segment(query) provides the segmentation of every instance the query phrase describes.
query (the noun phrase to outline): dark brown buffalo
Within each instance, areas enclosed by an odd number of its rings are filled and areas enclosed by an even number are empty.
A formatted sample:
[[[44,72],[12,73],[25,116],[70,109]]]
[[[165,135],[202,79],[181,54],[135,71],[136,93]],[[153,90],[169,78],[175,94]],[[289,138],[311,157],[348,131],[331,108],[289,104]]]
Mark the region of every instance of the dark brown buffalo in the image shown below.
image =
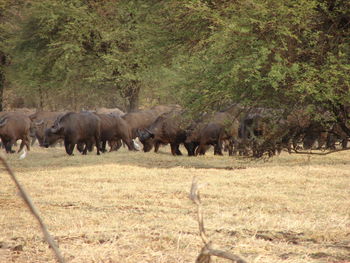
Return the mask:
[[[304,109],[296,109],[289,112],[285,112],[277,109],[255,108],[249,112],[242,123],[241,135],[249,142],[254,156],[261,157],[265,152],[270,156],[280,152],[284,148],[286,148],[290,154],[293,145],[295,151],[299,148],[298,144],[302,143],[305,150],[306,149],[311,149],[317,141],[320,148],[325,144],[327,133],[327,128],[318,121],[313,120],[313,119],[309,112]]]
[[[327,134],[326,139],[326,148],[328,149],[335,150],[336,148],[336,144],[338,141],[341,145],[342,149],[346,149],[347,147],[349,138],[346,132],[343,131],[343,130],[337,122],[336,125],[335,123]]]
[[[0,122],[0,137],[5,148],[7,153],[13,153],[12,147],[14,143],[18,140],[22,140],[20,147],[18,151],[19,153],[26,145],[27,150],[30,151],[30,137],[29,137],[31,122],[29,118],[25,115],[20,113],[8,113],[1,116]]]
[[[131,136],[131,132],[130,128],[124,119],[116,115],[112,114],[95,114],[100,118],[101,122],[101,126],[100,139],[102,144],[101,149],[104,153],[106,150],[106,142],[108,141],[111,146],[110,151],[114,150],[114,145],[119,144],[121,139],[127,146],[129,150],[135,150],[133,142]]]
[[[121,117],[126,121],[130,128],[131,129],[132,139],[135,139],[139,135],[138,131],[144,129],[145,129],[151,125],[161,114],[172,111],[173,109],[179,107],[177,106],[165,106],[161,105],[152,108],[148,110],[144,110],[132,112],[125,114],[125,115]]]
[[[226,110],[212,114],[207,114],[199,121],[192,127],[189,135],[186,140],[187,143],[191,143],[199,146],[195,151],[195,155],[204,155],[210,145],[214,145],[214,154],[222,155],[222,149],[223,143],[228,143],[229,153],[231,155],[233,155],[233,148],[236,144],[238,140],[239,125],[241,116],[244,110],[240,105],[234,104]]]
[[[100,146],[100,129],[101,123],[100,118],[96,115],[92,113],[86,112],[77,113],[73,112],[69,112],[58,118],[56,120],[53,126],[45,131],[44,146],[48,147],[59,139],[64,139],[65,149],[68,155],[73,155],[73,151],[76,144],[85,144],[85,148],[84,148],[82,153],[85,155],[88,149],[92,149],[93,145],[97,145],[97,155],[101,154],[100,153],[99,144]]]
[[[44,146],[43,145],[45,134],[46,129],[51,128],[54,123],[56,119],[64,114],[64,112],[39,112],[35,114],[37,115],[31,115],[33,125],[34,129],[34,133],[36,137],[38,140],[40,146]]]
[[[147,152],[151,150],[154,143],[155,147],[155,152],[157,152],[160,144],[170,144],[171,148],[171,153],[174,155],[183,155],[179,149],[179,144],[184,144],[187,150],[191,146],[185,143],[186,137],[186,131],[183,127],[183,118],[182,114],[179,110],[175,110],[170,112],[163,114],[156,119],[156,121],[147,128],[143,130],[139,130],[139,138],[144,146],[144,151]],[[188,155],[193,155],[189,150],[188,151]]]

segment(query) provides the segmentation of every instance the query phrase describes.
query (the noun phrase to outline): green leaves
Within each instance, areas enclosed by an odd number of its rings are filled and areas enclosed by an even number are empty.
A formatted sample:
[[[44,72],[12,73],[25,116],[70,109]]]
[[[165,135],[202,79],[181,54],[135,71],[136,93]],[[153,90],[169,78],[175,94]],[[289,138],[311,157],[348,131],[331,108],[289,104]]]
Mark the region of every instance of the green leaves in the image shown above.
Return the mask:
[[[34,0],[27,6],[23,5],[21,15],[9,20],[11,25],[6,27],[4,49],[11,56],[12,65],[7,74],[18,88],[18,94],[32,94],[35,99],[39,98],[38,87],[57,99],[58,103],[73,103],[68,98],[72,90],[79,99],[75,107],[83,105],[124,105],[128,107],[141,97],[144,104],[161,103],[179,103],[196,111],[215,110],[233,102],[277,108],[289,108],[300,104],[330,107],[329,103],[349,104],[350,36],[350,23],[349,4],[341,1],[315,0],[302,0],[202,1],[198,0],[144,1],[84,1]],[[10,2],[0,1],[0,11],[3,5]]]

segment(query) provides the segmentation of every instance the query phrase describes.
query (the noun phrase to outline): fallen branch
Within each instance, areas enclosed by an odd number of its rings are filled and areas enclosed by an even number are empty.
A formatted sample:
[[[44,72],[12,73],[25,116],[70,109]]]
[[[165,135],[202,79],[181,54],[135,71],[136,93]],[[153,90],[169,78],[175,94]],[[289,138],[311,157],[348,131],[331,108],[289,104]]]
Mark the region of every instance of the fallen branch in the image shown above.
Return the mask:
[[[349,151],[350,149],[350,148],[346,148],[348,149],[342,149],[334,150],[326,152],[319,153],[315,152],[307,151],[309,152],[298,151],[296,149],[294,154],[298,154],[311,155],[326,155],[338,152],[347,151]]]
[[[65,261],[58,248],[58,247],[48,231],[46,226],[39,214],[33,203],[28,195],[17,179],[17,178],[10,167],[7,162],[2,155],[0,155],[0,159],[11,178],[14,182],[20,193],[22,198],[29,209],[30,211],[37,220],[44,235],[44,237],[47,242],[54,252],[56,258],[59,263],[65,263]]]
[[[189,198],[196,204],[197,208],[197,219],[199,227],[199,232],[202,240],[204,244],[204,246],[201,251],[196,260],[196,263],[211,263],[211,256],[221,257],[232,261],[238,263],[246,263],[246,261],[240,257],[231,253],[219,250],[213,248],[213,243],[209,239],[206,234],[204,225],[203,218],[202,206],[199,194],[199,189],[204,186],[203,184],[199,185],[196,177],[194,177],[192,183]]]

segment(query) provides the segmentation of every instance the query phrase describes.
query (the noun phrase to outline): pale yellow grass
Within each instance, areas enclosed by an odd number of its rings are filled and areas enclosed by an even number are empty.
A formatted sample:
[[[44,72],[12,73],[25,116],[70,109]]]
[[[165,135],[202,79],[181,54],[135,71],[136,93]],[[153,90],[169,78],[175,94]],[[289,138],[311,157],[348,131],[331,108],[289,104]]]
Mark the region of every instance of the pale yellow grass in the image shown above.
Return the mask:
[[[193,176],[198,176],[200,182],[210,183],[201,192],[207,233],[219,248],[242,255],[250,262],[350,262],[350,151],[324,156],[289,155],[285,153],[266,162],[236,157],[215,157],[210,152],[207,156],[194,158],[170,156],[168,148],[162,148],[160,154],[122,151],[96,156],[94,152],[86,156],[77,155],[70,157],[65,155],[63,148],[45,149],[34,147],[25,160],[18,160],[18,155],[6,156],[20,180],[31,196],[68,262],[159,262],[194,262],[202,245],[198,232],[195,207],[187,197]],[[54,262],[53,255],[44,240],[36,222],[25,207],[8,175],[2,170],[0,178],[0,262]],[[222,259],[215,259],[214,262],[227,262]]]

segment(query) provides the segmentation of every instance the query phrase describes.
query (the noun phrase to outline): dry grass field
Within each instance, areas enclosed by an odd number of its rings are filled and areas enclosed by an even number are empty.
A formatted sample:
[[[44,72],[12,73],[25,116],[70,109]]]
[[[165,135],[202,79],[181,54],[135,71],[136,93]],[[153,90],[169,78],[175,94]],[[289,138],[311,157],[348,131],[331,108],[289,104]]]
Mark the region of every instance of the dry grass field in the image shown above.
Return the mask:
[[[250,262],[288,262],[292,263],[335,262],[350,262],[350,152],[341,152],[325,156],[289,155],[285,153],[270,160],[254,160],[238,157],[217,157],[210,153],[205,156],[193,158],[171,156],[168,148],[161,148],[160,154],[122,151],[96,156],[94,152],[85,157],[77,153],[71,157],[66,155],[63,148],[40,149],[36,145],[24,160],[18,160],[18,154],[6,156],[19,179],[29,193],[52,234],[58,242],[61,251],[68,262],[107,262],[134,263],[138,262],[169,263],[194,262],[203,244],[198,234],[195,205],[187,198],[193,176],[197,176],[200,182],[209,183],[201,191],[206,231],[217,247],[240,255]],[[14,185],[2,167],[0,178],[0,262],[55,262],[54,256],[44,240],[38,225],[20,198]],[[213,262],[228,262],[216,257]]]

